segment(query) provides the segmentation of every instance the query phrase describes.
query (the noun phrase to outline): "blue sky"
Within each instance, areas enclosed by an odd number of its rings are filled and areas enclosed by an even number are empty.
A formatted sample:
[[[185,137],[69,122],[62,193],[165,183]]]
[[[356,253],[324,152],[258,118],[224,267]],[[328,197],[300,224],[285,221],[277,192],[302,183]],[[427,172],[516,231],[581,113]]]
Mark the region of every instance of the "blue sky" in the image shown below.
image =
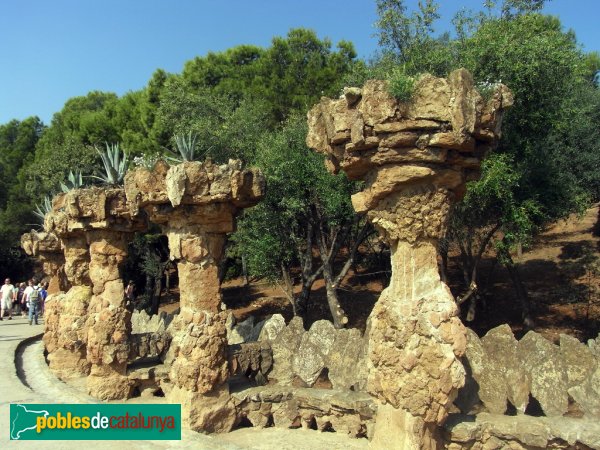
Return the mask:
[[[0,124],[34,115],[49,123],[53,114],[61,109],[67,99],[96,90],[115,92],[120,95],[144,87],[153,72],[158,68],[180,73],[185,61],[212,51],[220,51],[239,44],[269,45],[272,37],[285,35],[290,28],[303,27],[314,29],[321,38],[328,37],[335,43],[342,39],[353,41],[360,57],[369,57],[377,48],[374,25],[376,19],[375,0],[232,0],[226,1],[190,0],[0,0]],[[559,16],[565,27],[573,29],[586,51],[600,51],[600,0],[552,0],[544,11]],[[442,18],[437,26],[439,30],[449,29],[451,18],[460,7],[478,9],[484,0],[440,0]],[[415,6],[418,0],[406,0],[409,6]]]

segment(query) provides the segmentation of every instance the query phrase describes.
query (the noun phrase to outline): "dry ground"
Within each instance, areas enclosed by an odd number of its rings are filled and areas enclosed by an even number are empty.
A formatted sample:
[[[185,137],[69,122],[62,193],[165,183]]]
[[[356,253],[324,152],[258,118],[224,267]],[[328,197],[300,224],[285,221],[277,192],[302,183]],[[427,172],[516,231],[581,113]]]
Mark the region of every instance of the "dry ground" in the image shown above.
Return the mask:
[[[569,334],[584,340],[596,336],[599,330],[600,312],[600,275],[587,268],[586,263],[600,256],[599,209],[597,205],[588,210],[583,217],[572,216],[551,226],[537,237],[531,248],[515,257],[532,303],[533,328],[555,342],[561,333]],[[491,281],[478,308],[475,322],[466,324],[481,334],[498,325],[508,322],[518,336],[524,333],[519,305],[512,285],[505,269],[497,264],[491,272],[493,257],[483,261],[480,273]],[[239,321],[253,314],[258,321],[274,313],[281,313],[288,321],[292,316],[292,308],[281,287],[262,281],[252,282],[246,287],[239,278],[225,282],[223,288],[224,302]],[[378,277],[351,271],[339,293],[341,303],[349,318],[349,326],[364,330],[368,316],[387,281]],[[313,287],[310,304],[305,323],[306,329],[316,320],[329,317],[323,280],[319,279]],[[461,287],[456,281],[460,279],[455,259],[451,258],[449,271],[452,291],[459,296]],[[172,303],[161,306],[161,310],[171,312],[179,306],[174,297]]]

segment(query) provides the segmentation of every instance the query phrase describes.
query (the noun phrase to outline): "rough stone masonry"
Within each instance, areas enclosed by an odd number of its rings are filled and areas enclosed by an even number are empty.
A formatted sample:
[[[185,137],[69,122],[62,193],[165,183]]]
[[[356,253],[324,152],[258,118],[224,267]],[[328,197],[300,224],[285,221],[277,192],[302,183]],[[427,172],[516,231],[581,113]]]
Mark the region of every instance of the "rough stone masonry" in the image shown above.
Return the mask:
[[[512,94],[505,85],[498,84],[487,102],[479,93],[468,70],[460,69],[443,78],[425,75],[417,79],[411,101],[399,102],[389,94],[387,81],[368,80],[363,88],[346,88],[340,99],[323,98],[308,114],[308,146],[327,156],[327,168],[335,173],[342,169],[350,179],[365,181],[364,189],[351,197],[355,211],[365,214],[391,246],[392,276],[390,285],[383,291],[370,316],[367,328],[368,350],[368,372],[367,391],[380,401],[372,445],[387,449],[391,435],[398,439],[394,448],[433,449],[440,443],[439,428],[447,418],[448,410],[465,378],[465,372],[460,360],[466,349],[466,330],[457,316],[457,306],[448,288],[439,278],[436,249],[439,238],[444,237],[450,204],[464,194],[467,181],[479,178],[481,159],[494,147],[499,138],[503,110],[513,104]]]
[[[50,367],[61,379],[86,375],[89,394],[104,400],[129,398],[133,387],[132,381],[127,375],[127,366],[132,357],[131,313],[126,307],[120,269],[127,255],[128,244],[136,232],[148,230],[151,223],[157,224],[168,238],[171,259],[178,263],[181,311],[171,329],[171,343],[167,356],[174,399],[188,405],[187,418],[196,417],[197,428],[206,428],[192,409],[191,397],[206,395],[214,397],[227,377],[226,315],[220,311],[221,295],[217,268],[222,257],[226,233],[233,232],[235,215],[243,208],[256,204],[264,194],[264,179],[259,171],[243,169],[239,160],[220,165],[209,162],[188,162],[171,166],[160,160],[152,170],[141,168],[126,173],[124,188],[88,188],[71,191],[54,197],[52,211],[45,216],[44,233],[31,232],[22,236],[22,246],[28,254],[39,256],[54,283],[67,292],[51,297],[47,303],[47,315],[44,339]]]

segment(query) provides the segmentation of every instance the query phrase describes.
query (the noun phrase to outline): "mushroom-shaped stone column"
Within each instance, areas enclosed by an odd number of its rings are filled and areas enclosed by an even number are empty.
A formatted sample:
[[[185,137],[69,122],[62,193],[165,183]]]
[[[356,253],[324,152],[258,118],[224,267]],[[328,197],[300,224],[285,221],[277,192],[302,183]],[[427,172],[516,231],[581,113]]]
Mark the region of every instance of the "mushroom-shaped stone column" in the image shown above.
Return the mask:
[[[169,167],[165,162],[159,162],[152,171],[139,169],[128,174],[125,180],[125,189],[132,209],[145,209],[150,221],[160,225],[168,240],[171,259],[177,262],[180,294],[180,313],[170,327],[173,337],[165,362],[171,364],[170,379],[174,386],[166,395],[173,401],[183,403],[184,417],[192,428],[209,432],[225,430],[235,419],[228,395],[223,386],[228,376],[225,313],[221,311],[221,296],[218,269],[223,254],[226,235],[234,230],[235,217],[241,209],[256,204],[264,194],[264,178],[257,170],[243,170],[239,161],[231,161],[227,164],[218,165],[209,162],[187,162]],[[213,415],[215,402],[221,410],[229,408],[231,412],[220,414],[217,421]]]
[[[48,291],[53,293],[45,300],[44,319],[45,330],[43,339],[50,369],[62,380],[66,380],[70,378],[85,376],[89,374],[90,365],[86,358],[86,350],[87,334],[85,330],[85,324],[87,317],[87,309],[91,295],[91,288],[88,280],[87,285],[70,288],[72,282],[82,281],[75,275],[87,272],[87,261],[85,271],[68,271],[71,276],[70,281],[65,274],[65,267],[64,244],[54,231],[49,232],[43,231],[32,231],[21,236],[21,244],[26,253],[41,260],[44,274],[51,277]],[[48,216],[49,229],[53,229],[56,210]],[[87,260],[87,245],[83,251]],[[65,237],[66,242],[71,242],[69,237]],[[68,294],[63,293],[69,289]]]
[[[512,95],[504,85],[498,85],[487,103],[475,89],[470,73],[463,69],[452,72],[447,79],[425,75],[417,79],[411,101],[399,102],[389,95],[387,83],[383,81],[368,81],[362,89],[349,88],[339,100],[324,99],[309,112],[308,146],[327,155],[327,166],[333,173],[341,169],[352,179],[365,181],[365,189],[351,197],[356,212],[364,212],[391,246],[392,274],[390,285],[383,291],[370,316],[367,329],[369,372],[367,390],[381,401],[372,445],[376,447],[388,448],[390,433],[400,438],[395,448],[418,449],[436,448],[438,426],[445,421],[449,408],[464,380],[464,369],[459,359],[465,351],[466,331],[457,315],[457,306],[448,288],[440,279],[437,263],[437,242],[445,233],[450,203],[464,194],[466,181],[478,178],[481,159],[495,144],[500,134],[500,125],[503,109],[512,105]]]
[[[45,303],[45,327],[43,339],[50,368],[60,379],[65,380],[73,377],[88,376],[91,367],[86,356],[87,331],[86,327],[87,311],[92,294],[89,273],[89,248],[83,229],[70,226],[70,219],[65,210],[65,194],[59,194],[53,200],[52,210],[46,215],[44,222],[44,234],[57,237],[64,266],[59,271],[65,275],[60,289],[68,292],[48,296]],[[29,253],[30,233],[22,236],[22,247]]]
[[[53,293],[59,291],[66,291],[69,286],[64,271],[65,260],[60,240],[54,233],[40,232],[31,229],[31,232],[23,234],[21,238],[21,246],[27,255],[38,258],[42,264],[42,273],[50,278],[48,291]]]
[[[87,360],[89,371],[87,382],[89,394],[104,400],[128,398],[130,391],[130,383],[126,375],[131,329],[130,313],[125,307],[124,288],[120,273],[120,267],[127,255],[127,246],[134,231],[146,228],[144,219],[131,217],[124,190],[117,188],[95,188],[72,190],[55,200],[53,210],[46,218],[46,228],[55,232],[62,242],[65,255],[65,273],[73,286],[57,306],[61,310],[59,325],[72,315],[67,312],[84,304],[87,317],[84,324],[76,323],[81,332],[81,344],[77,349]],[[55,330],[47,329],[48,345]],[[85,346],[85,351],[81,352],[81,346]]]

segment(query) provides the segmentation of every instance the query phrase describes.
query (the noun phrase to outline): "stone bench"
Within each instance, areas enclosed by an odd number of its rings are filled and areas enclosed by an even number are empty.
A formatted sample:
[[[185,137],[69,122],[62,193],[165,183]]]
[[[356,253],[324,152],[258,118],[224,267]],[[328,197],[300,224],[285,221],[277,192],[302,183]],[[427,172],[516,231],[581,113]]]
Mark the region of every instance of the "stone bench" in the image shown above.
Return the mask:
[[[352,437],[368,437],[371,432],[376,412],[376,404],[373,398],[366,393],[349,391],[344,391],[310,388],[301,388],[273,385],[275,386],[255,387],[232,393],[232,397],[237,411],[249,421],[252,426],[261,427],[273,426],[287,428],[309,428],[325,431],[333,431],[346,434]]]
[[[600,449],[600,423],[593,419],[582,419],[566,417],[536,417],[524,415],[510,416],[495,414],[481,413],[474,416],[470,416],[457,414],[451,415],[445,425],[446,439],[448,443],[446,447],[450,450],[469,449],[498,449],[502,448],[519,449],[585,449],[589,448]]]

